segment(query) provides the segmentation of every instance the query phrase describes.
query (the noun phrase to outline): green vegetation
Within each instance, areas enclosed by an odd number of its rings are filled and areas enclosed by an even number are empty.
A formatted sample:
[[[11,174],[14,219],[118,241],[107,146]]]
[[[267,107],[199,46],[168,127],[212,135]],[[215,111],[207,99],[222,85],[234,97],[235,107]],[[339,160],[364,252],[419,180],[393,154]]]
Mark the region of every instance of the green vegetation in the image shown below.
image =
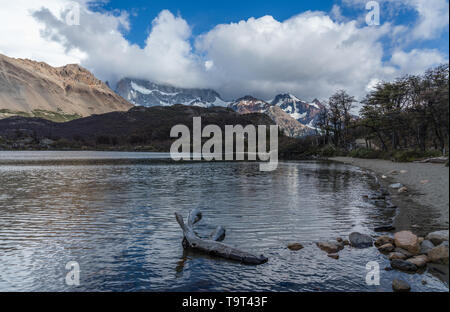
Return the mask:
[[[0,109],[0,118],[6,118],[16,116],[31,118],[35,117],[36,118],[40,118],[48,120],[55,122],[66,122],[81,118],[82,116],[75,114],[67,114],[61,111],[57,112],[48,111],[44,110],[33,110],[31,113],[19,111],[12,111],[8,109]]]
[[[328,106],[320,115],[318,124],[320,131],[316,138],[316,144],[311,147],[316,150],[318,155],[346,155],[359,158],[376,158],[389,159],[400,162],[406,162],[448,154],[449,144],[449,68],[448,63],[428,70],[424,75],[408,76],[397,79],[393,82],[381,82],[361,101],[362,107],[359,117],[352,116],[350,112],[354,106],[355,98],[347,94],[345,90],[338,91],[329,99]],[[303,140],[303,148],[312,149]],[[366,147],[362,147],[361,141],[365,142]],[[330,149],[330,144],[335,149]]]

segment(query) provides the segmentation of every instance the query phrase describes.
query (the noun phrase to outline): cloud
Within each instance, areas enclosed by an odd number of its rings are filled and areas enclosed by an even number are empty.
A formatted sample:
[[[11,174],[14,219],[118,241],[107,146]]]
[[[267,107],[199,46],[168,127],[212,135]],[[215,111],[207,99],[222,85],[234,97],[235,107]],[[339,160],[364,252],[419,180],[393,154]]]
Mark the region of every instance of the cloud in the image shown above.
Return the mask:
[[[326,99],[337,89],[345,89],[360,98],[375,81],[394,79],[398,75],[420,72],[433,65],[446,61],[444,56],[437,50],[411,49],[407,50],[392,43],[389,49],[382,45],[387,37],[393,42],[396,37],[415,36],[428,39],[442,31],[442,23],[430,23],[431,16],[441,16],[441,0],[433,0],[433,10],[420,6],[421,0],[407,0],[419,13],[419,20],[411,29],[406,26],[386,23],[379,27],[370,27],[343,17],[340,7],[335,5],[330,15],[324,12],[305,12],[284,21],[278,21],[271,16],[252,18],[235,23],[219,25],[199,36],[193,38],[190,25],[181,17],[164,10],[151,22],[151,30],[143,48],[128,41],[123,34],[131,30],[128,12],[92,11],[86,0],[80,1],[80,25],[71,25],[66,22],[70,0],[50,0],[40,1],[40,5],[32,5],[26,0],[18,0],[8,3],[0,13],[0,52],[15,57],[27,57],[57,65],[69,63],[79,63],[90,70],[100,78],[113,84],[123,77],[141,78],[182,87],[213,88],[229,100],[248,94],[267,99],[273,97],[276,93],[289,92],[308,100],[315,98]]]
[[[46,62],[54,66],[60,66],[69,63],[79,63],[84,56],[82,52],[76,49],[66,50],[64,46],[55,41],[43,38],[40,33],[43,27],[33,18],[32,13],[44,6],[54,14],[58,14],[65,9],[69,1],[59,0],[31,1],[27,0],[16,0],[12,1],[4,0],[0,0],[1,4],[0,15],[0,53],[10,56],[21,58],[25,58],[38,60]]]
[[[412,33],[414,38],[421,39],[432,39],[438,36],[446,29],[448,30],[449,22],[449,4],[447,0],[408,0],[416,9],[419,15],[419,20]]]

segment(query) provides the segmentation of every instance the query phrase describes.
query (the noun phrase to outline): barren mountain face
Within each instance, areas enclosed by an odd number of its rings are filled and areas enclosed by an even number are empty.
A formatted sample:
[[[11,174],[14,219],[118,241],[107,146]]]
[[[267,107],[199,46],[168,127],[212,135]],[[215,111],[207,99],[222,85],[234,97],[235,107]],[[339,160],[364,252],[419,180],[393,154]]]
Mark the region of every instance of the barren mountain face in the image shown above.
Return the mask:
[[[43,117],[47,115],[57,114],[65,116],[82,117],[116,111],[126,111],[134,106],[115,93],[104,83],[98,79],[91,73],[78,65],[71,65],[55,68],[45,63],[19,59],[14,59],[0,54],[0,118],[12,115],[19,115]]]

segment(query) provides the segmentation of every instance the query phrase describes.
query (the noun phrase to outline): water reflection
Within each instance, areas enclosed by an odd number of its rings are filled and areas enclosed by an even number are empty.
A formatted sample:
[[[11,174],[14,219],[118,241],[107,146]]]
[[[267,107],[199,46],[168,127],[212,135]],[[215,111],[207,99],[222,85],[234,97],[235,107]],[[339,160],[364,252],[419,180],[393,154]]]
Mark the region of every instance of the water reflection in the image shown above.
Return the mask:
[[[356,168],[340,164],[311,162],[293,163],[281,163],[277,172],[259,173],[258,164],[244,163],[203,163],[177,164],[160,162],[94,165],[84,162],[53,165],[48,162],[44,164],[0,164],[0,290],[15,291],[295,291],[367,291],[390,290],[392,278],[399,275],[421,290],[449,290],[442,283],[429,275],[406,275],[396,272],[382,272],[382,286],[373,288],[365,284],[365,264],[370,261],[378,261],[383,269],[389,264],[375,249],[357,250],[344,249],[338,262],[329,258],[313,244],[319,240],[327,240],[347,235],[355,229],[369,232],[374,226],[389,223],[395,213],[394,209],[379,208],[368,202],[362,201],[362,197],[376,187],[373,177]],[[189,210],[197,207],[203,210],[204,219],[199,226],[199,233],[207,236],[218,224],[227,227],[226,243],[269,256],[269,263],[254,267],[184,251],[181,245],[181,231],[173,216],[176,211],[187,215]],[[81,266],[81,287],[74,289],[65,285],[65,263],[76,260]],[[294,253],[286,249],[286,244],[297,241],[306,246],[301,252]],[[420,282],[425,278],[429,282],[425,287]]]

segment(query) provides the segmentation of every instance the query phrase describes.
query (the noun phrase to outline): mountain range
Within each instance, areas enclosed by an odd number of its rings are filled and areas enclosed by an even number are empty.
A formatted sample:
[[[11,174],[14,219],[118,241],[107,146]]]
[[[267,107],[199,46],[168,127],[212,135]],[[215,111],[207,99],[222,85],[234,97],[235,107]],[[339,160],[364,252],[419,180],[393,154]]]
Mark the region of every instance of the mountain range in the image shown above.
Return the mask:
[[[317,99],[310,103],[303,101],[291,94],[280,94],[270,101],[266,101],[249,96],[243,97],[231,102],[227,102],[215,91],[211,89],[190,89],[161,84],[141,79],[123,78],[118,82],[114,91],[110,88],[108,83],[104,83],[83,67],[74,64],[61,67],[53,67],[45,63],[28,60],[10,58],[0,54],[0,119],[13,116],[36,117],[58,122],[65,122],[83,117],[118,111],[127,111],[136,106],[148,107],[181,105],[206,108],[219,107],[227,107],[242,115],[257,113],[266,114],[278,125],[285,135],[292,137],[300,137],[316,133],[316,126],[319,115],[324,107]]]
[[[78,65],[69,65],[55,68],[45,63],[22,59],[16,59],[0,54],[0,118],[17,115],[29,117],[39,117],[61,121],[66,121],[95,114],[101,114],[116,111],[128,111],[133,105],[118,95],[104,83],[87,70]]]

